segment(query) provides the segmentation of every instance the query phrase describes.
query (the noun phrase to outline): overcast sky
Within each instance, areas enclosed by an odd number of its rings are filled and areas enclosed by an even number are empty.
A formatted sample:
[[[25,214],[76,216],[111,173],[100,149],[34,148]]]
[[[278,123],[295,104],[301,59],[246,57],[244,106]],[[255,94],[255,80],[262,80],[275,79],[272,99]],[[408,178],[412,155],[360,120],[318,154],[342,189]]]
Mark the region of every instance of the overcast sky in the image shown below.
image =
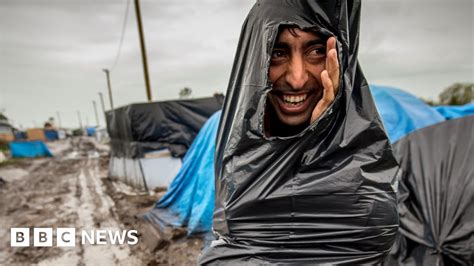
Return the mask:
[[[106,109],[110,109],[106,80],[103,68],[110,68],[115,107],[146,100],[146,96],[133,1],[125,0],[0,0],[0,107],[16,126],[28,127],[41,126],[50,117],[58,118],[56,112],[60,113],[62,126],[78,127],[77,110],[81,113],[83,124],[96,125],[92,100],[96,101],[100,114],[101,110],[98,92],[104,93]],[[379,0],[363,0],[359,59],[364,72],[370,83],[397,87],[421,97],[436,99],[439,92],[454,82],[474,82],[474,17],[473,0],[399,0],[395,1]],[[194,98],[210,96],[215,92],[225,92],[242,23],[255,0],[141,0],[141,6],[151,80],[153,100],[177,99],[180,88],[190,87]],[[124,23],[126,26],[120,55],[115,65]],[[100,124],[104,125],[103,116],[99,114]],[[124,18],[129,1],[128,17]]]

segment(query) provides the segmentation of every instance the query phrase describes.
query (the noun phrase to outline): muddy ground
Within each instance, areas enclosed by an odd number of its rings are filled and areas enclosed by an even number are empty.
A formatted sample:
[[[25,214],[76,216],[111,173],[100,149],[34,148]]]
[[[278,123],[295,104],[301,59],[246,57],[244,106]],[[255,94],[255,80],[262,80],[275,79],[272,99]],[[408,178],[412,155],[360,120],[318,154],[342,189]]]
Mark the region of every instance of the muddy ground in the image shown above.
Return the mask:
[[[107,179],[108,157],[108,147],[97,143],[91,138],[83,137],[49,143],[48,145],[55,156],[50,158],[11,160],[0,165],[0,264],[73,265],[194,265],[201,250],[203,241],[199,238],[187,238],[185,229],[179,229],[160,231],[137,218],[142,213],[152,208],[157,199],[163,195],[165,191],[154,191],[150,193],[139,192],[123,184]],[[49,227],[54,229],[60,227],[76,227],[76,247],[10,247],[10,231],[11,227]],[[80,230],[98,230],[96,229],[119,230],[138,230],[138,245],[80,245]]]

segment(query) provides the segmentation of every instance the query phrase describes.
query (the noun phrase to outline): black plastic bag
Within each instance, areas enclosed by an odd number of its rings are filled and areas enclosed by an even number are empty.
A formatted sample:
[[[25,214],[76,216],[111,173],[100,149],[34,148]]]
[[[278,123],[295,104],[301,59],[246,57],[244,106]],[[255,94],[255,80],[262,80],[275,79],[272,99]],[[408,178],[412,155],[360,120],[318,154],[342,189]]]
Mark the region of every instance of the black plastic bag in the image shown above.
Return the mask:
[[[213,228],[217,239],[200,259],[199,264],[272,263],[341,263],[356,264],[381,262],[389,252],[398,230],[398,218],[395,187],[398,166],[365,79],[358,64],[357,57],[359,31],[360,1],[345,1],[261,0],[256,3],[244,23],[223,108],[217,139],[216,164],[216,203]],[[302,29],[316,29],[320,34],[337,37],[337,46],[341,72],[341,87],[334,103],[321,118],[296,135],[289,137],[266,137],[263,131],[263,120],[267,92],[272,89],[267,76],[273,44],[281,25],[296,25]]]

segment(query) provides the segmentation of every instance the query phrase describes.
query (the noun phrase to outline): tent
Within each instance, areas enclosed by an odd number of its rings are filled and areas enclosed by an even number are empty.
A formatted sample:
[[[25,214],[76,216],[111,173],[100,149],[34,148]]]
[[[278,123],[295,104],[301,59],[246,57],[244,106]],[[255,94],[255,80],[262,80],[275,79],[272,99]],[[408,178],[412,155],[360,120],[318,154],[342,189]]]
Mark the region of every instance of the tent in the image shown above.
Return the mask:
[[[96,132],[96,127],[90,126],[88,127],[86,127],[86,132],[87,136],[92,137],[90,136],[95,136]]]
[[[444,121],[445,119],[441,114],[413,95],[400,89],[384,86],[374,85],[370,85],[371,92],[374,98],[375,103],[391,142],[395,142],[405,135],[418,129]]]
[[[432,108],[435,110],[445,117],[445,119],[453,119],[470,115],[474,115],[474,103],[464,104],[466,105],[456,106],[436,106]]]
[[[185,154],[201,127],[210,116],[222,106],[223,96],[218,95],[214,97],[186,100],[167,101],[148,103],[132,104],[106,112],[107,128],[111,145],[111,156],[109,166],[109,177],[123,181],[128,184],[137,188],[147,190],[156,187],[167,187],[173,178],[178,172],[181,166],[181,159]]]
[[[47,140],[50,141],[57,140],[59,139],[59,135],[57,130],[53,129],[44,129],[44,133]]]
[[[411,133],[394,144],[394,149],[399,159],[402,172],[399,182],[398,200],[400,219],[400,233],[388,260],[387,265],[474,265],[474,165],[472,159],[474,155],[474,140],[472,136],[474,129],[474,115],[443,122]]]
[[[204,125],[195,139],[183,160],[183,164],[175,178],[173,180],[166,194],[159,200],[154,208],[143,216],[144,219],[158,225],[162,228],[169,225],[175,227],[180,227],[187,226],[188,234],[208,232],[211,230],[212,222],[212,215],[214,203],[214,155],[216,134],[221,112],[219,111],[212,115]]]
[[[11,154],[12,158],[24,158],[45,157],[51,157],[53,156],[51,152],[44,142],[40,140],[33,140],[31,141],[13,141],[9,143],[9,147]]]

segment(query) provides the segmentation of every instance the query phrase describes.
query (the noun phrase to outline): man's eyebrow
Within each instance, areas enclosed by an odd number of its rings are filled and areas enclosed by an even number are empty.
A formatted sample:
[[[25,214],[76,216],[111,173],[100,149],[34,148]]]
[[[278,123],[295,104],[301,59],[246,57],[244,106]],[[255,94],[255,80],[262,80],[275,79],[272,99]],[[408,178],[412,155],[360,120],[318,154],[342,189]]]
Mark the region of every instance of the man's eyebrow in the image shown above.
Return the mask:
[[[317,38],[319,39],[314,39],[306,42],[305,41],[304,46],[307,47],[315,45],[324,45],[324,46],[326,45],[326,41],[322,39]]]
[[[289,49],[290,47],[288,43],[282,42],[277,42],[279,41],[275,42],[274,47],[273,45],[273,49]]]

